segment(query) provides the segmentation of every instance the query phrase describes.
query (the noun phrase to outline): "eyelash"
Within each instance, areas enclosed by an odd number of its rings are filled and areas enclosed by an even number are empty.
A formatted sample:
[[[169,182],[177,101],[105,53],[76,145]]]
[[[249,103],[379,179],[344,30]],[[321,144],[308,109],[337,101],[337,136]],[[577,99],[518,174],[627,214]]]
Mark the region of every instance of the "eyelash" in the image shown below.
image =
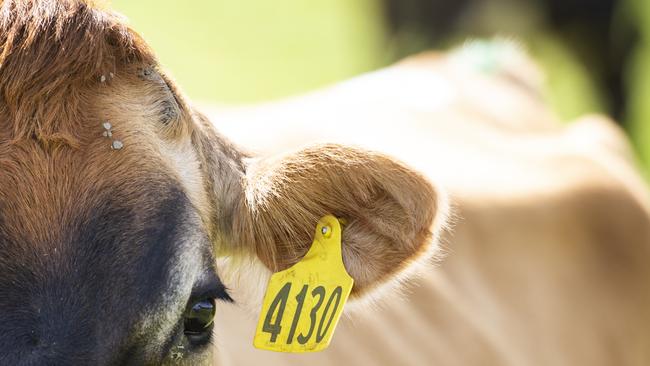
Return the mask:
[[[228,289],[216,278],[212,278],[204,284],[200,284],[193,290],[188,303],[190,303],[204,299],[209,298],[214,298],[212,299],[228,302],[235,302],[228,293]],[[211,286],[216,282],[217,286]]]
[[[212,299],[229,302],[233,301],[228,294],[225,289],[213,289],[205,291],[195,293],[189,298],[188,304],[191,304],[197,301],[204,299]]]

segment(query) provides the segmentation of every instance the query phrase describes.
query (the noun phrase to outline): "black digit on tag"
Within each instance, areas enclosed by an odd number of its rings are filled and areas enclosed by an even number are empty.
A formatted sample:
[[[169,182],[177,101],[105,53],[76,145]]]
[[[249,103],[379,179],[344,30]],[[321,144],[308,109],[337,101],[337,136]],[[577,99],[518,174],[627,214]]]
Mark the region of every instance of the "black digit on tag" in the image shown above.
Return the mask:
[[[287,344],[291,344],[293,340],[298,322],[302,311],[306,294],[307,293],[308,285],[304,285],[300,293],[296,296],[297,304],[289,334],[287,340]]]
[[[312,309],[310,313],[310,327],[307,335],[299,334],[297,338],[300,344],[306,344],[312,336],[315,326],[317,311],[321,306],[324,300],[325,294],[325,288],[322,286],[317,286],[312,292],[312,297],[314,298],[319,295],[319,299],[315,306]]]
[[[271,304],[267,313],[265,319],[262,330],[264,332],[270,333],[271,335],[270,341],[275,342],[277,338],[281,331],[281,323],[287,302],[291,287],[291,283],[287,282],[278,293]],[[274,323],[271,323],[274,312],[279,305],[279,309]]]
[[[342,294],[342,287],[338,286],[333,292],[329,299],[322,316],[321,319],[316,336],[316,341],[321,342],[327,333],[330,327],[339,306]],[[329,320],[325,329],[321,332],[324,322],[331,304],[334,299],[336,296],[336,302],[331,313]]]

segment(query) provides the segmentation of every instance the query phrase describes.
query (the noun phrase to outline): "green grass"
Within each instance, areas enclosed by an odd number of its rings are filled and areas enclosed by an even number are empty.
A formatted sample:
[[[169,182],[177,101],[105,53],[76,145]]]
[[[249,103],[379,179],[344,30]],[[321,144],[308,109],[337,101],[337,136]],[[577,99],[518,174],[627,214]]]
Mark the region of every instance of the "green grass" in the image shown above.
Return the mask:
[[[199,0],[188,2],[165,0],[113,0],[112,7],[128,17],[132,26],[147,40],[157,53],[162,63],[190,97],[201,100],[238,103],[260,101],[300,93],[380,66],[385,57],[382,47],[384,39],[381,11],[377,0]]]

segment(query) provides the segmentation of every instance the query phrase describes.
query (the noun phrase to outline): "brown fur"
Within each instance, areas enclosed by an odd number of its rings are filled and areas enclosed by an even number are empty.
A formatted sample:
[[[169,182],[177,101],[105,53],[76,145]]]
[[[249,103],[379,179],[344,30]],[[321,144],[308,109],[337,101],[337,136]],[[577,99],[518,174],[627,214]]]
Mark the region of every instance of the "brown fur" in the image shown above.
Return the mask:
[[[117,15],[99,9],[92,2],[77,0],[5,0],[0,4],[0,245],[0,279],[17,286],[9,277],[1,277],[2,271],[33,273],[37,277],[28,286],[36,286],[49,279],[48,270],[61,275],[59,286],[77,282],[75,265],[89,261],[123,264],[146,253],[143,243],[151,244],[152,238],[137,236],[137,230],[164,230],[164,225],[146,220],[170,209],[163,204],[188,201],[175,221],[194,228],[187,237],[210,238],[212,262],[219,256],[263,262],[267,269],[261,278],[245,278],[249,285],[264,281],[269,272],[285,268],[300,260],[308,248],[318,219],[330,212],[344,219],[343,249],[345,266],[356,281],[353,295],[364,295],[402,273],[415,261],[436,252],[438,232],[445,219],[444,197],[423,176],[388,156],[342,145],[320,144],[280,156],[253,157],[218,134],[210,122],[193,110],[166,75],[161,72],[151,51],[138,35],[123,24]],[[124,228],[117,245],[98,258],[91,224],[98,226],[98,233],[109,235]],[[104,289],[119,304],[121,286]],[[112,123],[112,137],[102,137],[104,121]],[[101,347],[119,347],[123,339],[109,339]],[[92,286],[92,274],[75,286]],[[122,141],[124,149],[111,150],[112,141]],[[109,222],[101,222],[104,209],[111,213]],[[128,245],[128,235],[133,233],[133,246]],[[48,296],[46,291],[36,292],[34,296]],[[129,274],[138,268],[120,269]],[[161,345],[153,343],[146,346],[153,349]],[[129,221],[120,220],[120,211]]]
[[[271,270],[283,269],[299,260],[308,248],[314,225],[322,215],[332,213],[348,218],[349,225],[344,234],[346,262],[358,282],[355,293],[382,282],[418,256],[431,238],[431,227],[436,212],[434,191],[422,177],[384,156],[336,146],[314,147],[287,157],[261,160],[248,166],[255,173],[244,176],[241,160],[246,156],[214,132],[196,115],[196,123],[187,115],[175,124],[186,127],[169,136],[177,142],[192,134],[198,157],[206,169],[203,173],[207,190],[214,193],[207,204],[212,213],[204,219],[218,245],[229,247],[231,242],[239,246],[238,251],[256,253]],[[159,151],[152,155],[162,131],[150,126],[140,126],[126,121],[153,117],[138,111],[138,103],[151,106],[160,95],[159,91],[146,89],[134,75],[156,61],[147,47],[135,33],[120,23],[118,18],[79,1],[62,1],[18,2],[6,1],[2,5],[2,67],[0,71],[0,91],[4,97],[0,109],[2,120],[9,123],[2,130],[5,149],[26,139],[33,139],[46,148],[62,148],[65,144],[86,151],[92,157],[98,147],[96,143],[102,121],[110,120],[131,152],[122,154],[136,159],[136,154],[150,161],[163,158]],[[150,141],[135,141],[135,134],[143,134]],[[61,175],[87,168],[72,166]],[[57,154],[66,159],[65,149]],[[132,104],[134,91],[139,95]],[[87,179],[102,180],[100,176]]]
[[[133,333],[145,344],[132,353],[124,352],[125,339],[112,332],[124,319],[102,302],[90,318],[67,319],[94,300],[77,292],[98,282],[93,273],[81,279],[74,276],[81,262],[130,264],[129,258],[147,255],[145,265],[159,253],[142,252],[143,244],[171,237],[138,237],[137,230],[154,225],[152,211],[176,192],[189,202],[183,213],[192,231],[213,257],[246,257],[266,266],[265,273],[292,265],[305,253],[318,218],[329,212],[344,218],[344,263],[356,281],[355,294],[365,294],[391,280],[435,249],[445,217],[445,194],[428,181],[442,182],[449,188],[460,215],[454,232],[445,233],[450,253],[441,267],[431,267],[405,303],[391,296],[391,307],[381,314],[371,314],[357,327],[344,323],[329,352],[308,357],[313,365],[330,363],[483,365],[612,364],[647,365],[650,355],[648,273],[649,207],[647,190],[632,165],[627,141],[605,121],[589,118],[567,129],[558,124],[534,90],[536,81],[507,71],[488,75],[469,70],[445,56],[423,58],[376,74],[374,82],[358,81],[338,89],[291,102],[288,109],[267,106],[252,116],[264,116],[256,129],[246,117],[218,113],[215,118],[246,129],[244,136],[254,140],[253,130],[265,131],[265,143],[278,143],[309,123],[327,126],[315,137],[298,136],[272,152],[255,158],[216,133],[211,123],[193,110],[158,68],[148,47],[115,16],[83,1],[2,1],[0,27],[0,285],[15,290],[0,296],[0,318],[34,313],[25,310],[73,305],[74,312],[54,312],[64,328],[100,319],[108,330],[97,343],[114,363],[152,353],[170,334],[155,340],[145,325]],[[232,357],[242,363],[305,362],[305,358],[253,353],[246,320],[227,312],[216,322],[229,328],[218,344],[246,343],[245,351]],[[74,231],[123,234],[115,255],[106,255],[96,243],[72,240]],[[126,293],[111,280],[136,268],[126,266],[108,276],[112,285],[101,289],[101,295],[120,303]],[[108,119],[114,127],[114,135],[126,148],[113,152],[100,124]],[[154,324],[181,320],[175,304],[154,314]],[[385,155],[345,146],[352,143],[384,151],[417,167],[426,177]],[[243,285],[257,285],[265,279],[243,271]],[[173,205],[158,227],[164,229],[179,213]],[[53,297],[47,281],[55,277],[56,290],[75,296]],[[0,365],[4,360],[17,350],[0,343]],[[27,337],[31,349],[56,348]],[[80,334],[71,331],[55,341],[60,345]],[[6,323],[0,321],[0,339],[7,340]],[[96,216],[108,207],[118,213],[109,217]],[[143,277],[127,277],[123,282],[141,282]],[[166,298],[170,291],[161,291],[152,298]],[[80,364],[97,354],[74,359]],[[280,133],[269,132],[269,120]],[[340,145],[321,143],[338,138]],[[19,322],[18,331],[32,331]],[[304,148],[307,139],[318,143]],[[298,141],[288,154],[283,150]],[[183,362],[196,364],[189,355]]]
[[[57,231],[51,229],[64,224],[76,211],[69,206],[70,197],[76,195],[79,205],[91,206],[98,199],[101,185],[120,184],[113,179],[136,180],[124,167],[140,166],[139,173],[143,176],[147,175],[148,165],[158,157],[144,153],[147,159],[139,162],[137,154],[125,154],[109,159],[109,141],[101,139],[101,123],[109,119],[126,133],[126,129],[112,118],[115,112],[106,99],[123,97],[123,102],[134,96],[119,86],[136,82],[134,65],[149,65],[155,62],[153,56],[139,36],[123,25],[115,15],[98,10],[89,3],[65,0],[61,1],[2,1],[0,9],[0,155],[0,186],[5,187],[21,187],[21,189],[2,190],[0,196],[7,205],[6,222],[17,220],[14,236],[26,236],[39,239],[42,243],[52,242]],[[39,217],[43,219],[33,222],[25,221],[24,217]],[[139,95],[154,94],[150,89]],[[103,74],[105,82],[100,81]]]
[[[436,193],[427,181],[401,164],[383,155],[335,145],[324,145],[304,149],[292,154],[251,164],[248,169],[244,198],[239,203],[234,225],[234,235],[243,243],[251,243],[260,259],[274,271],[285,269],[302,258],[309,248],[313,234],[313,223],[329,212],[347,221],[343,232],[344,262],[349,272],[355,279],[355,293],[359,294],[392,277],[422,253],[432,238],[433,221],[438,210]]]
[[[11,138],[15,140],[35,137],[45,144],[60,142],[76,145],[82,121],[89,117],[84,112],[85,105],[101,82],[102,75],[108,80],[111,73],[116,74],[132,63],[155,64],[154,57],[138,35],[120,22],[116,15],[93,8],[93,4],[74,0],[44,1],[21,1],[5,0],[0,3],[0,96],[2,100],[0,115],[3,121],[10,121]]]

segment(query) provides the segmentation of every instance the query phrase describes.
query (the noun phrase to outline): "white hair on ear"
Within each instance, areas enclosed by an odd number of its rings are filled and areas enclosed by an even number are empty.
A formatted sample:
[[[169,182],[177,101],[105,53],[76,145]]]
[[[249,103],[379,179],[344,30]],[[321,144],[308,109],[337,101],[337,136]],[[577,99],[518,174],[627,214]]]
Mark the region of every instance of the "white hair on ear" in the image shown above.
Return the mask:
[[[248,255],[243,254],[235,256],[226,256],[217,258],[217,269],[221,280],[228,290],[229,295],[238,305],[246,310],[251,314],[257,315],[261,308],[267,285],[272,274],[272,272],[253,254]]]
[[[448,193],[441,187],[436,184],[437,198],[437,213],[432,230],[433,235],[429,244],[424,247],[426,251],[412,261],[408,266],[404,266],[403,270],[393,275],[391,279],[380,284],[359,296],[351,298],[345,309],[345,315],[354,315],[357,311],[379,310],[386,304],[381,300],[387,297],[404,296],[415,282],[413,280],[425,275],[427,271],[431,271],[433,266],[442,261],[447,256],[446,239],[452,231],[457,218]]]

